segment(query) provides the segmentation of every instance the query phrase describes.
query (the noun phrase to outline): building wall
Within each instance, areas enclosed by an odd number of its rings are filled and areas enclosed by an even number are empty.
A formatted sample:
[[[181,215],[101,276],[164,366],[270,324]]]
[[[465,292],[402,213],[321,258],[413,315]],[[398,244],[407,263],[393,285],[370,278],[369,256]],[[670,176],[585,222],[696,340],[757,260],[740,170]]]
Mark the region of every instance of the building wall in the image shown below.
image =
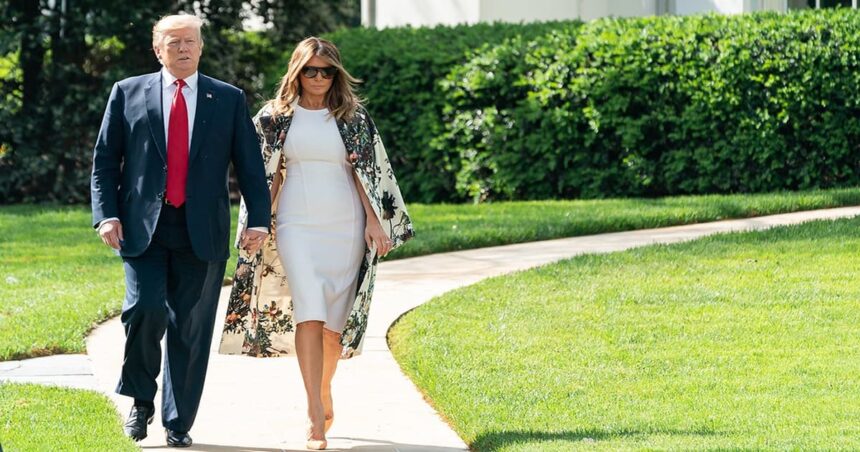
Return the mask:
[[[615,0],[611,1],[579,0],[574,0],[579,9],[577,17],[587,21],[609,16],[624,17],[637,17],[658,14],[658,0]]]
[[[683,15],[697,14],[709,12],[717,12],[725,14],[739,14],[745,12],[744,7],[745,0],[675,0],[674,14]]]
[[[766,10],[785,11],[789,2],[797,0],[362,0],[362,23],[366,26],[374,26],[380,28],[409,25],[416,26],[450,25],[464,23],[490,22],[494,21],[521,22],[573,19],[592,20],[606,16],[633,17],[661,14],[672,14],[685,15],[712,12],[731,14]]]
[[[480,21],[498,21],[517,22],[521,21],[525,22],[570,19],[578,17],[578,8],[582,0],[526,0],[514,1],[480,0]]]
[[[480,21],[480,8],[481,0],[362,0],[362,24],[366,26],[373,26],[380,28],[403,26],[408,24],[414,26],[431,26],[441,24],[452,25],[460,23],[474,24]]]

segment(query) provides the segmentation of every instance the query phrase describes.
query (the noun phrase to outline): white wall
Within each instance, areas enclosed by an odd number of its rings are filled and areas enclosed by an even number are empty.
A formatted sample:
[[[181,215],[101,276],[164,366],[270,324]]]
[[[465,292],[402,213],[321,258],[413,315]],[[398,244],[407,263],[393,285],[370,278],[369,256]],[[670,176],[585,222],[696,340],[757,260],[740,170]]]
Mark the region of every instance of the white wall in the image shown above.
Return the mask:
[[[773,11],[785,12],[788,10],[789,2],[788,0],[746,0],[751,4],[747,11],[762,11],[766,10]]]
[[[366,26],[375,26],[379,28],[402,26],[408,24],[414,26],[452,25],[462,23],[472,24],[482,21],[528,22],[535,21],[572,19],[577,18],[588,21],[608,16],[625,17],[637,17],[664,13],[684,15],[712,12],[727,14],[738,14],[746,12],[765,10],[785,11],[786,0],[362,0],[362,23]]]
[[[481,0],[480,17],[482,21],[495,21],[520,22],[574,19],[591,20],[608,16],[630,17],[651,15],[655,14],[658,0],[503,0]]]
[[[410,24],[414,26],[430,26],[440,24],[452,25],[460,23],[476,24],[480,19],[479,13],[481,0],[362,0],[362,23],[367,26],[375,26],[379,28],[394,27]],[[373,8],[371,3],[375,3],[375,18],[371,17]]]
[[[657,0],[620,0],[606,1],[580,0],[584,4],[582,20],[591,20],[606,16],[625,17],[639,17],[657,14]],[[600,5],[603,9],[599,11],[602,14],[596,15],[591,14],[592,8],[596,9]]]
[[[739,14],[744,12],[744,0],[675,0],[674,5],[674,14],[683,15],[696,14],[710,12],[718,12],[726,14]]]
[[[544,21],[553,20],[573,19],[578,17],[578,5],[581,0],[523,0],[519,1],[493,0],[481,0],[480,13],[481,20],[490,22],[495,21],[520,22]]]

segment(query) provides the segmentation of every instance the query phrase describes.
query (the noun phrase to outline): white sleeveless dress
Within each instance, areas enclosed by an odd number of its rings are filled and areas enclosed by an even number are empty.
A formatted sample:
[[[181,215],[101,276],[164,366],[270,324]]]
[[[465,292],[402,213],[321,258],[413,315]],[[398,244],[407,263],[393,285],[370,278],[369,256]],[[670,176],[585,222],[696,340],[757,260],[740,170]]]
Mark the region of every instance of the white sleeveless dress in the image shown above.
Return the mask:
[[[327,110],[308,110],[294,104],[295,111],[284,145],[286,160],[286,177],[279,197],[276,220],[277,224],[276,237],[278,253],[285,271],[292,296],[294,320],[295,324],[313,320],[325,322],[325,329],[342,332],[355,298],[357,275],[364,252],[365,215],[347,159],[345,148],[335,120]]]

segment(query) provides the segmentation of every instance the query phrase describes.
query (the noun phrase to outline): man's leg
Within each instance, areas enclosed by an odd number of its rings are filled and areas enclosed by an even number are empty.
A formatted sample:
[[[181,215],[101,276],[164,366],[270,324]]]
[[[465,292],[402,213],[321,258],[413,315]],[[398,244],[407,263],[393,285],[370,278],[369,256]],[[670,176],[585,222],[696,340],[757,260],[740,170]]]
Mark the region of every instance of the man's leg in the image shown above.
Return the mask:
[[[166,304],[167,276],[168,263],[166,250],[154,242],[141,256],[123,259],[126,281],[126,293],[121,318],[126,334],[124,357],[120,379],[115,392],[140,400],[152,401],[157,391],[156,379],[158,375],[161,359],[161,340],[164,335],[168,319],[168,312]]]
[[[206,262],[198,259],[191,248],[189,240],[187,246],[171,249],[169,261],[169,272],[167,288],[168,320],[164,366],[163,403],[163,425],[168,429],[179,432],[188,432],[192,427],[198,408],[204,385],[219,295],[227,261]]]

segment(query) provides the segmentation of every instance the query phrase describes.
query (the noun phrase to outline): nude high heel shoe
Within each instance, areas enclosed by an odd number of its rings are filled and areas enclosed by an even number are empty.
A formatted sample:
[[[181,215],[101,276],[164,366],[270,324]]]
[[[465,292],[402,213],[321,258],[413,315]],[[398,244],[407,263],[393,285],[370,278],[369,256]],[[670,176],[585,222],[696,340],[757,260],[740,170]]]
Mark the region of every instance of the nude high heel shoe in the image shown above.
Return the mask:
[[[309,423],[307,434],[306,449],[311,450],[325,450],[327,447],[327,440],[324,435],[322,439],[315,439],[313,433],[313,425]]]

